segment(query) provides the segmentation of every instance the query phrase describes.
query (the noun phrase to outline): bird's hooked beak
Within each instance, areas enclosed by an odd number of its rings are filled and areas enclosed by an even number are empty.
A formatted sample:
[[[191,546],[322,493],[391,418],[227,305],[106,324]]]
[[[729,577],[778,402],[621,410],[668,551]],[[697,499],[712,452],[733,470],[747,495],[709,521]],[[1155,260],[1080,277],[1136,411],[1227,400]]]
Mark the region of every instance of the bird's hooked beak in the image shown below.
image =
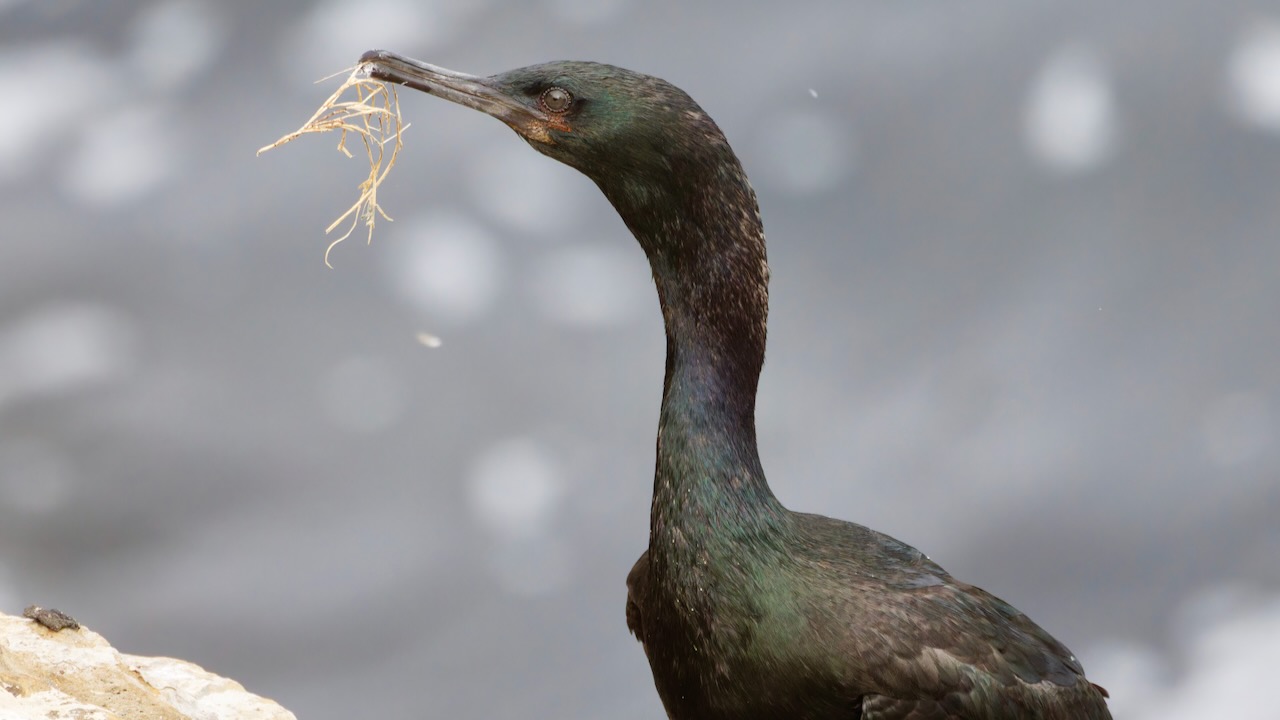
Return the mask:
[[[527,104],[500,87],[491,79],[453,71],[426,63],[386,50],[371,50],[361,56],[359,64],[375,80],[407,86],[488,114],[502,121],[529,140],[554,145],[550,129],[568,130],[561,119]]]

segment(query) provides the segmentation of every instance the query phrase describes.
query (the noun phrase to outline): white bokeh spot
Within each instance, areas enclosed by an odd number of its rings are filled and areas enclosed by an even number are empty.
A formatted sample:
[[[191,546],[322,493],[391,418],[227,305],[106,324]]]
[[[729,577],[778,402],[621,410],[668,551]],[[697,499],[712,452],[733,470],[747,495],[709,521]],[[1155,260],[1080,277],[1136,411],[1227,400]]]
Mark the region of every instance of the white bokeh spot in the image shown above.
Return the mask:
[[[1066,174],[1076,173],[1096,168],[1110,158],[1114,149],[1117,133],[1116,110],[1110,81],[1106,67],[1096,53],[1086,47],[1070,46],[1057,52],[1047,60],[1035,79],[1025,110],[1024,127],[1027,142],[1032,155],[1049,169]]]
[[[571,233],[581,215],[583,192],[578,192],[569,169],[549,160],[520,142],[493,144],[474,156],[468,156],[467,166],[470,191],[475,204],[500,223],[519,232],[521,237],[531,236],[554,239]]]
[[[1112,691],[1110,706],[1115,717],[1136,720],[1198,720],[1202,718],[1230,718],[1234,720],[1272,720],[1275,716],[1273,669],[1280,664],[1280,596],[1265,599],[1243,596],[1229,588],[1219,588],[1190,599],[1184,606],[1186,613],[1176,634],[1184,639],[1177,651],[1181,657],[1170,663],[1157,652],[1139,645],[1119,643],[1099,648],[1090,654],[1089,677]]]
[[[210,67],[225,44],[227,29],[222,16],[214,10],[210,3],[199,0],[169,0],[146,8],[137,17],[133,28],[134,42],[128,56],[132,71],[158,89],[169,89],[180,86],[202,71]]]
[[[627,252],[633,248],[616,243],[602,243],[564,247],[544,253],[532,275],[531,290],[539,309],[552,321],[565,325],[579,327],[605,327],[618,325],[635,318],[651,304],[653,293],[649,274],[641,256]]]
[[[0,330],[0,411],[8,400],[22,397],[63,394],[116,379],[131,372],[136,364],[136,335],[133,321],[113,308],[99,304],[66,302],[48,305],[30,312]]]
[[[120,83],[119,74],[110,62],[86,44],[62,41],[30,45],[17,45],[0,51],[0,97],[19,98],[28,110],[0,112],[0,182],[11,181],[24,176],[35,161],[70,130],[81,125],[116,94]],[[74,92],[62,83],[32,81],[32,67],[39,68],[43,78],[75,78]]]
[[[280,45],[279,66],[290,86],[313,82],[329,74],[353,66],[363,52],[377,48],[413,48],[420,52],[447,41],[461,32],[467,19],[488,6],[487,0],[437,0],[430,2],[415,0],[326,0],[315,5]]]
[[[1270,21],[1255,25],[1244,34],[1231,55],[1228,70],[1228,80],[1231,108],[1239,119],[1269,131],[1280,132],[1280,23]]]
[[[824,111],[811,107],[799,109],[787,109],[764,120],[761,125],[763,133],[760,152],[766,163],[762,179],[780,185],[782,189],[798,195],[818,192],[832,188],[852,173],[855,153],[854,135],[847,123]]]
[[[443,212],[433,212],[413,222],[388,254],[387,274],[402,300],[432,315],[432,319],[456,325],[465,324],[485,314],[499,297],[503,273],[501,252],[497,243],[487,231],[466,217]]]
[[[564,501],[566,489],[562,471],[545,445],[526,437],[516,437],[494,444],[480,453],[473,465],[468,486],[471,505],[477,519],[497,537],[508,540],[525,540],[544,535],[551,517]]]
[[[169,109],[154,105],[132,106],[96,117],[93,123],[84,127],[80,143],[64,171],[63,184],[68,193],[88,206],[111,207],[138,200],[155,191],[175,173],[180,145],[173,129],[179,125]]]

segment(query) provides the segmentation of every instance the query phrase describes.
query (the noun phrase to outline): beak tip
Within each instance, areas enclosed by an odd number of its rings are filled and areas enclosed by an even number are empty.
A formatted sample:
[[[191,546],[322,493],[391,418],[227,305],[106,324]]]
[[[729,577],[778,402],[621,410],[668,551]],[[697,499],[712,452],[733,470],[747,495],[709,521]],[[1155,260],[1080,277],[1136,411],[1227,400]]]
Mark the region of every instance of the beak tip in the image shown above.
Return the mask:
[[[388,55],[389,51],[378,49],[367,51],[360,56],[359,64],[374,63],[385,59]]]

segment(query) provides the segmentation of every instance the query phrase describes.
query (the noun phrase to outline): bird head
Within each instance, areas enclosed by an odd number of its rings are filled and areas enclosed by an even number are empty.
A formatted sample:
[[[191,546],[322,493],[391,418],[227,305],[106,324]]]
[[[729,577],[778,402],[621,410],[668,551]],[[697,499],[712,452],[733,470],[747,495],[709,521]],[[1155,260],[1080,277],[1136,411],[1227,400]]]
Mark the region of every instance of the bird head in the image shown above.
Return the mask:
[[[721,168],[728,160],[734,168],[739,166],[720,129],[685,92],[664,80],[610,65],[576,61],[559,61],[525,67],[485,77],[455,72],[381,49],[365,53],[360,60],[371,78],[423,91],[490,115],[504,122],[538,151],[575,168],[592,178],[615,201],[625,194],[632,203],[645,204],[646,196],[705,181],[701,169]]]

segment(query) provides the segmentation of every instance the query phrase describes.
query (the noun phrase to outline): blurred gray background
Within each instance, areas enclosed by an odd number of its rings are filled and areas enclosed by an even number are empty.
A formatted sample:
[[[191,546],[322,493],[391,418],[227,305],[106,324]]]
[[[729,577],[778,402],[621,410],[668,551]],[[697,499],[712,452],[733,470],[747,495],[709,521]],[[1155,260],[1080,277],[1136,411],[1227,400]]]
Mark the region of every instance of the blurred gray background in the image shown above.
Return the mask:
[[[302,123],[338,82],[311,84],[379,46],[480,75],[557,58],[602,60],[662,76],[688,90],[723,127],[759,190],[774,271],[771,340],[758,410],[763,461],[778,495],[791,507],[859,521],[919,546],[956,575],[1009,599],[1073,648],[1123,718],[1274,718],[1270,678],[1280,654],[1280,4],[1239,0],[695,3],[580,0],[0,1],[0,608],[14,614],[30,601],[67,610],[126,652],[183,656],[278,700],[303,718],[661,718],[642,650],[624,630],[624,576],[645,544],[663,353],[660,317],[643,255],[590,181],[533,152],[497,121],[406,89],[406,146],[380,197],[391,216],[367,247],[359,232],[323,265],[324,227],[352,201],[367,168],[334,152],[335,136],[312,136],[255,159],[254,150]]]

